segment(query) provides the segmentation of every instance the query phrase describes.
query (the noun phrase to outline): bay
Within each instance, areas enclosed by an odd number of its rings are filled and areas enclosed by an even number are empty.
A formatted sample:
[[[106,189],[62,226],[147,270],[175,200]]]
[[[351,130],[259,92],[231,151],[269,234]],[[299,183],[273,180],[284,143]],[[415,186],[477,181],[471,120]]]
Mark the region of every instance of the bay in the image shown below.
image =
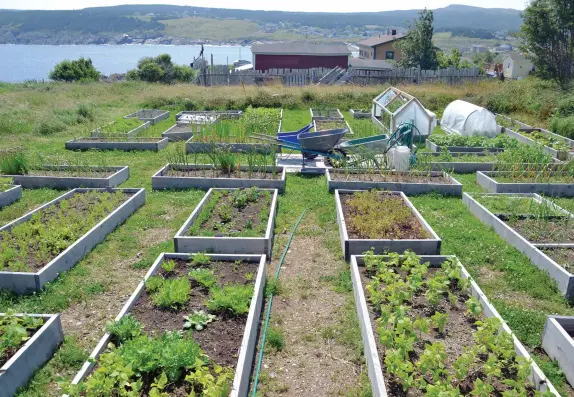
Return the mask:
[[[91,58],[96,68],[103,74],[124,73],[136,67],[138,60],[147,56],[155,56],[166,53],[170,54],[174,63],[189,65],[199,54],[201,47],[196,45],[192,46],[186,45],[179,46],[163,45],[61,45],[57,46],[47,45],[12,45],[0,44],[0,82],[22,82],[26,80],[43,80],[48,79],[48,75],[55,65],[65,59],[77,59],[82,56],[87,58]],[[253,58],[249,47],[231,46],[204,46],[204,53],[205,59],[210,61],[212,53],[214,60],[214,64],[227,64],[239,59],[250,60]]]

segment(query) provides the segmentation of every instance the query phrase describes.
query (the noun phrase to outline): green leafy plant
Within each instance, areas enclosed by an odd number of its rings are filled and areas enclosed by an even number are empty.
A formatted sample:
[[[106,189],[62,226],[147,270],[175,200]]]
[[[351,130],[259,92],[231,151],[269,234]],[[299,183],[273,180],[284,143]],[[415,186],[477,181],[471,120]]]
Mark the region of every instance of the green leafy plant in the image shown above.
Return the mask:
[[[188,301],[191,290],[191,285],[189,280],[185,278],[176,278],[174,279],[169,279],[165,280],[159,289],[152,296],[152,300],[157,306],[167,308],[176,309],[183,306]]]
[[[469,297],[469,298],[465,303],[467,307],[467,309],[466,314],[476,318],[482,313],[482,306],[479,300],[473,297]]]
[[[32,336],[33,332],[38,329],[44,324],[44,320],[41,318],[26,316],[17,316],[12,313],[6,313],[0,317],[0,363],[2,363],[6,360],[5,354],[6,350],[20,347],[25,342]]]
[[[205,266],[209,264],[211,260],[210,256],[206,254],[202,253],[197,253],[192,256],[192,258],[191,262],[192,266]]]
[[[208,310],[215,312],[229,312],[234,315],[241,315],[249,313],[249,307],[253,292],[253,285],[243,285],[233,284],[225,286],[222,288],[212,289],[211,292],[210,299],[207,304]]]
[[[446,313],[435,312],[435,313],[431,318],[431,323],[433,327],[438,329],[439,333],[444,333],[446,325],[447,325],[449,319],[449,315]]]
[[[284,349],[285,345],[285,339],[283,330],[277,327],[271,327],[268,329],[266,343],[269,347],[275,351],[279,351]]]
[[[196,311],[191,314],[183,317],[185,321],[183,328],[187,330],[188,329],[195,329],[196,331],[200,331],[204,329],[206,325],[210,323],[216,319],[216,315],[208,314],[202,310]]]
[[[162,269],[167,273],[171,273],[174,272],[176,266],[176,262],[173,260],[166,260],[168,261],[163,261],[161,265]]]
[[[209,289],[217,285],[217,279],[212,270],[210,269],[200,268],[198,269],[192,269],[189,273],[190,279],[194,280],[204,287]]]
[[[106,331],[115,337],[121,343],[134,338],[140,336],[142,328],[141,323],[134,318],[130,313],[124,315],[120,320],[112,322],[108,322],[106,325]]]

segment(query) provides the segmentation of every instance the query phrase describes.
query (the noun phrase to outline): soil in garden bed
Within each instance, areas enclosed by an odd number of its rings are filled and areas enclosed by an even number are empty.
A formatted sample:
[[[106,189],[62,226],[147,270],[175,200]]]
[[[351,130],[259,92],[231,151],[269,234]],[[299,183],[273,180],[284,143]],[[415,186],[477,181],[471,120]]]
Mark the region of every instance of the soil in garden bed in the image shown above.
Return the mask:
[[[405,239],[424,239],[429,238],[429,234],[424,228],[400,195],[396,195],[374,190],[351,194],[341,194],[341,204],[350,239],[388,239],[392,240]]]
[[[514,217],[505,221],[508,225],[530,242],[535,243],[574,243],[574,220],[570,218],[560,218],[560,217],[544,219],[534,218],[523,218]]]
[[[420,319],[429,319],[437,312],[448,315],[445,328],[443,333],[431,323],[429,332],[415,331],[418,336],[418,341],[413,341],[413,350],[408,354],[409,360],[417,371],[416,363],[421,359],[427,345],[438,343],[443,344],[446,357],[441,359],[449,373],[453,373],[454,364],[467,348],[472,348],[476,344],[474,336],[477,330],[476,319],[466,314],[467,310],[466,301],[470,298],[470,294],[451,287],[450,291],[456,298],[454,304],[448,300],[446,290],[443,294],[435,307],[429,302],[428,293],[428,287],[424,285],[416,289],[412,299],[401,304],[405,311],[405,317],[413,321]],[[428,395],[414,384],[405,392],[396,374],[389,372],[385,363],[386,354],[391,350],[383,345],[379,336],[379,325],[376,319],[381,317],[380,308],[387,308],[385,303],[375,305],[369,301],[371,294],[367,286],[377,272],[368,270],[363,265],[359,269],[364,292],[367,299],[369,315],[386,383],[386,388],[389,397],[411,397]],[[503,391],[511,389],[502,383],[500,377],[495,377],[489,382],[480,363],[484,364],[487,358],[487,354],[478,354],[467,375],[458,385],[462,395],[470,395],[478,378],[494,387],[494,391],[489,394],[493,396],[501,396]],[[424,283],[445,271],[440,268],[429,268],[427,273],[421,278]],[[390,266],[389,271],[397,273],[403,281],[407,281],[407,271],[401,268]],[[503,378],[514,378],[509,366],[502,369]],[[535,396],[532,387],[528,386],[526,396]],[[377,290],[386,290],[386,283],[382,282]],[[428,375],[423,378],[433,385],[432,378]],[[484,321],[484,314],[478,314],[478,320]],[[451,280],[450,284],[456,286],[456,281]]]
[[[552,249],[542,249],[543,252],[561,266],[567,271],[574,274],[574,248],[554,248]]]
[[[408,183],[418,183],[441,184],[447,185],[454,184],[452,181],[448,180],[442,175],[417,174],[401,173],[384,171],[364,172],[365,173],[351,172],[347,173],[343,171],[338,172],[330,172],[330,178],[334,181],[346,181],[369,182],[385,182]]]
[[[210,199],[204,206],[189,229],[185,232],[185,236],[243,237],[264,237],[270,213],[271,197],[271,192],[252,188],[227,191],[214,191]]]
[[[191,132],[193,129],[193,127],[198,128],[205,125],[212,124],[210,123],[192,123],[188,124],[184,124],[180,125],[179,124],[174,127],[170,128],[169,132],[165,131],[169,134],[169,133],[182,132]]]
[[[199,170],[188,170],[170,169],[162,174],[162,176],[171,177],[207,178],[222,178],[227,179],[231,178],[250,179],[269,179],[276,180],[280,179],[282,175],[282,171],[276,171],[274,175],[272,172],[257,172],[253,171],[251,174],[247,171],[234,170],[231,174],[218,169],[216,170],[209,169]]]
[[[91,143],[95,142],[100,143],[114,142],[123,143],[144,143],[151,142],[153,143],[158,142],[164,138],[160,137],[154,138],[129,138],[127,136],[123,137],[119,137],[113,138],[115,137],[95,138],[78,138],[74,140],[74,142],[87,143]]]
[[[107,178],[118,172],[118,170],[106,171],[92,170],[88,170],[86,166],[86,170],[71,169],[69,170],[42,170],[38,169],[30,170],[25,176],[36,176],[59,177],[72,177],[95,178]]]
[[[141,322],[147,334],[158,336],[167,331],[176,331],[183,330],[184,321],[183,316],[191,314],[195,310],[202,310],[208,312],[206,304],[209,299],[209,290],[191,279],[192,290],[189,300],[180,310],[172,310],[159,307],[152,302],[151,295],[144,291],[130,312]],[[246,323],[247,315],[235,316],[228,314],[218,314],[217,318],[206,326],[202,331],[192,331],[193,339],[199,343],[203,351],[216,363],[220,365],[235,367]],[[187,277],[191,269],[198,268],[204,268],[211,269],[218,280],[219,285],[236,284],[248,285],[254,283],[257,274],[259,263],[251,262],[243,262],[239,263],[219,261],[212,261],[206,266],[195,267],[189,262],[177,260],[174,272],[168,274],[161,268],[157,274],[167,279],[178,277]],[[246,274],[254,275],[250,280],[246,279]]]
[[[70,197],[42,210],[36,214],[28,221],[14,227],[9,231],[0,233],[0,270],[13,272],[22,271],[37,271],[41,269],[106,217],[129,199],[134,194],[119,192],[98,192],[90,191],[85,193],[76,193]]]
[[[523,183],[546,184],[569,184],[574,183],[574,175],[546,175],[537,177],[535,176],[527,176],[529,175],[522,176],[518,175],[514,176],[509,176],[493,175],[489,176],[497,182],[502,183]]]

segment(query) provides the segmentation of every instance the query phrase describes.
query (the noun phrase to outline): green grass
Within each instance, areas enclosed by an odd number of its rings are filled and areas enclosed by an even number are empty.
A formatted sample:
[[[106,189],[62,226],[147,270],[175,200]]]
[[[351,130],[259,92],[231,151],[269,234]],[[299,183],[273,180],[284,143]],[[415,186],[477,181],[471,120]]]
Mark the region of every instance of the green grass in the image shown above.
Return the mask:
[[[280,129],[284,132],[290,132],[297,131],[311,123],[311,118],[309,109],[299,109],[295,110],[289,109],[284,109],[283,114],[282,128]]]

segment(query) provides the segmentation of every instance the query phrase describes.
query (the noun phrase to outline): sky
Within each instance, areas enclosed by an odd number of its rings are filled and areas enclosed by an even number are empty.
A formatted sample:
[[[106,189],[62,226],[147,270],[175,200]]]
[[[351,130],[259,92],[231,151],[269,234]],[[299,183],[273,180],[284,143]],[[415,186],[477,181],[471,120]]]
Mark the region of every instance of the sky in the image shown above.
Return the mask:
[[[426,7],[432,9],[445,7],[451,4],[461,4],[489,8],[511,8],[523,10],[528,0],[457,0],[453,1],[445,0],[408,0],[398,1],[384,0],[380,2],[366,1],[358,3],[342,0],[292,0],[286,1],[252,0],[205,0],[184,1],[178,0],[71,0],[0,0],[0,9],[79,9],[87,7],[106,6],[125,4],[166,4],[221,8],[235,8],[261,10],[303,11],[314,12],[321,11],[342,12],[404,10],[409,9],[421,9]]]

